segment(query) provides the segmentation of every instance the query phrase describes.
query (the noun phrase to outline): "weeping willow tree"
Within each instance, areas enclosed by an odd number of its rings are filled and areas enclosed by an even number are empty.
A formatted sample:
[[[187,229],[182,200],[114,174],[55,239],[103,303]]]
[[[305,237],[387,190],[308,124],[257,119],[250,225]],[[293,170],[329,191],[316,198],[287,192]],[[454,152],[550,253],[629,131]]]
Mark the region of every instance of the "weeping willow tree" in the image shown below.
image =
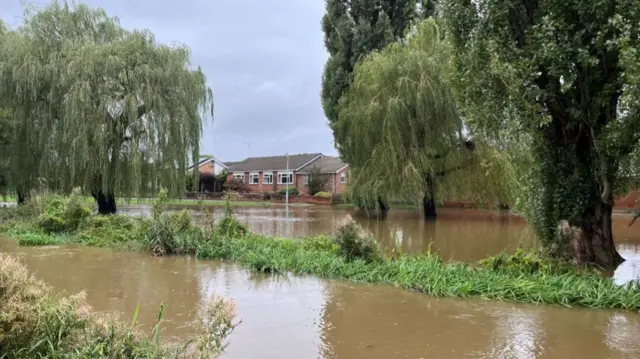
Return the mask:
[[[193,69],[190,64],[190,51],[187,47],[159,45],[149,31],[132,31],[122,28],[117,19],[109,16],[103,10],[61,2],[54,2],[39,11],[25,10],[23,24],[12,32],[3,45],[6,61],[0,74],[0,100],[9,106],[18,125],[15,130],[16,144],[12,150],[12,180],[23,192],[33,187],[35,177],[44,179],[49,187],[63,192],[79,185],[96,199],[100,213],[114,213],[116,209],[115,196],[145,195],[162,185],[175,195],[182,193],[189,162],[198,160],[203,119],[213,115],[213,98],[201,68]]]
[[[425,218],[436,218],[436,200],[439,196],[476,201],[480,203],[494,204],[498,202],[508,203],[511,199],[504,178],[512,175],[507,155],[488,145],[479,138],[472,137],[462,118],[447,80],[452,70],[450,60],[451,50],[432,18],[418,24],[404,43],[393,43],[380,52],[373,53],[356,67],[354,79],[349,90],[341,102],[336,134],[337,142],[341,143],[344,160],[352,166],[349,184],[350,195],[363,207],[370,208],[377,206],[376,198],[399,198],[414,202],[422,196]]]

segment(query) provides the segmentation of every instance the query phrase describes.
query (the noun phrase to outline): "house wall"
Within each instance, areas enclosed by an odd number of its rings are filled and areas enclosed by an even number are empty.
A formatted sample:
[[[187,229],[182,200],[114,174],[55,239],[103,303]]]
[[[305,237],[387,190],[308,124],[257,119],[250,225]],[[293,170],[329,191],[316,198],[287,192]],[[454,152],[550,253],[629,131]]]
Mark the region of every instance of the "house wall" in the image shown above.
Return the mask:
[[[199,166],[199,172],[202,174],[217,174],[215,171],[215,166],[213,161],[209,161],[211,162],[207,162]]]
[[[278,171],[269,172],[273,174],[273,184],[263,184],[263,173],[265,172],[259,171],[259,184],[250,184],[250,174],[253,172],[244,172],[245,183],[247,184],[247,188],[250,193],[257,193],[278,192],[286,188],[286,184],[278,184]],[[328,175],[327,187],[326,190],[332,193],[342,194],[346,192],[347,184],[340,183],[340,174],[347,171],[347,168],[338,173]],[[301,195],[308,194],[308,189],[304,182],[305,174],[292,171],[294,176],[294,183],[289,185],[289,189],[295,187]],[[227,181],[233,180],[233,172],[229,172],[227,175]]]

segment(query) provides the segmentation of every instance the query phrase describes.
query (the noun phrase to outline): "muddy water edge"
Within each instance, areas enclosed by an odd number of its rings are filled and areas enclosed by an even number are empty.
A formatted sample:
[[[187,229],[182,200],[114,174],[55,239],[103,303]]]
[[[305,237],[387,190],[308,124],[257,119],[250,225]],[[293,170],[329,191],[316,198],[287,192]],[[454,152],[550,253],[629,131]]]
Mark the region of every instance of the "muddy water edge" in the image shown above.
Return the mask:
[[[236,265],[183,257],[154,258],[144,254],[75,247],[26,248],[17,246],[14,241],[0,238],[0,251],[19,255],[36,275],[57,289],[72,293],[85,290],[89,302],[96,310],[119,312],[124,320],[129,320],[136,305],[140,303],[140,322],[147,329],[151,327],[161,303],[166,303],[166,317],[162,335],[174,338],[187,338],[192,332],[191,325],[198,316],[203,303],[214,293],[235,300],[241,324],[230,338],[231,344],[224,358],[335,358],[358,359],[431,358],[455,359],[462,358],[595,358],[640,358],[640,314],[604,310],[574,309],[477,300],[461,300],[434,298],[386,286],[363,285],[298,276],[268,276],[247,271]],[[357,220],[376,235],[387,249],[395,247],[407,252],[422,251],[429,247],[449,259],[472,261],[505,249],[535,246],[535,241],[523,221],[509,216],[457,211],[458,217],[444,215],[435,223],[425,222],[410,212],[396,211],[384,222]],[[347,211],[318,208],[238,208],[236,215],[254,230],[269,234],[296,237],[329,232],[347,215]],[[615,221],[614,226],[620,251],[629,260],[613,274],[617,281],[623,282],[640,276],[638,227],[627,227],[626,217]],[[144,207],[127,209],[133,214],[146,211]]]

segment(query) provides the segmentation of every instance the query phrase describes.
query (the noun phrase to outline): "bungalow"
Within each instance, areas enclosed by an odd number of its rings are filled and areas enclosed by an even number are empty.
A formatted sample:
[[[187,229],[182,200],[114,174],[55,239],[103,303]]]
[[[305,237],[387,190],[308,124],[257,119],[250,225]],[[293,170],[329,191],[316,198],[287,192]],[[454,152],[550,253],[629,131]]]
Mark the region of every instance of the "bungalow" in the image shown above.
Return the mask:
[[[230,164],[234,164],[238,162],[228,163],[224,163],[215,158],[214,156],[204,158],[198,162],[197,167],[201,175],[216,175],[220,174],[224,170],[228,170]],[[188,169],[189,171],[193,170],[194,166],[195,165],[191,165]]]
[[[301,194],[307,190],[308,176],[315,166],[322,173],[330,177],[327,184],[327,190],[336,193],[343,193],[346,188],[347,165],[341,162],[338,158],[325,156],[320,153],[305,154],[307,153],[286,156],[256,157],[249,158],[230,166],[227,171],[227,182],[234,179],[244,181],[247,186],[249,192],[260,193],[279,191],[287,187],[291,188],[296,187]]]
[[[188,169],[189,173],[196,167],[198,168],[200,178],[198,188],[198,192],[218,192],[222,190],[222,181],[220,181],[216,178],[219,174],[228,169],[230,166],[238,162],[228,162],[224,163],[212,156],[201,159],[196,166],[191,165]]]

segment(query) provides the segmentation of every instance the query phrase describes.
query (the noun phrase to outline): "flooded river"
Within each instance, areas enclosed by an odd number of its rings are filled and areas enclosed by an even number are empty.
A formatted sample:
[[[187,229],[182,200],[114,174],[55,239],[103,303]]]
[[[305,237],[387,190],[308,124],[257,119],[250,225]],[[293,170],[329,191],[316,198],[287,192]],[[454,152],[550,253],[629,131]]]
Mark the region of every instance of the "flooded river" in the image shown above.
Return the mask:
[[[466,358],[563,359],[572,358],[615,359],[640,358],[640,314],[636,313],[537,306],[493,301],[440,299],[385,286],[362,285],[337,281],[326,281],[311,277],[258,275],[234,265],[182,257],[153,258],[145,254],[116,252],[86,248],[20,248],[12,241],[0,239],[0,251],[19,254],[36,275],[58,289],[73,293],[86,290],[89,303],[98,311],[118,311],[128,321],[137,303],[141,304],[140,321],[146,328],[150,327],[161,303],[166,303],[166,320],[163,335],[176,338],[187,337],[203,303],[214,293],[234,300],[242,323],[230,338],[230,345],[224,358],[310,359],[393,359],[398,358],[459,359]],[[410,212],[394,211],[385,222],[359,220],[388,248],[398,246],[408,252],[425,250],[429,244],[446,258],[461,260],[474,260],[507,248],[534,246],[535,242],[525,224],[516,218],[467,212],[443,216],[435,223],[426,223]],[[298,236],[330,232],[349,212],[315,207],[271,208],[239,208],[236,214],[254,230],[282,236]],[[640,277],[640,249],[639,226],[627,227],[628,218],[619,218],[614,225],[621,253],[629,260],[614,274],[619,282]]]

